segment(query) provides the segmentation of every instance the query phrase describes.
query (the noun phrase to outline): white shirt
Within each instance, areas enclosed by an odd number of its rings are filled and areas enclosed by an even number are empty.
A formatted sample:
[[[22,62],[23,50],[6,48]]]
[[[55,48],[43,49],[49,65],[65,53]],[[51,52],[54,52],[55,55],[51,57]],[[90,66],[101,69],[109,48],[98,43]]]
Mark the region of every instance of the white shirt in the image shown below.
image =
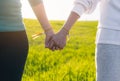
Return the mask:
[[[84,13],[88,13],[86,14],[92,13],[92,11],[97,7],[95,6],[99,3],[97,2],[100,2],[100,18],[98,28],[96,40],[96,43],[112,44],[120,45],[120,0],[75,0],[75,4],[73,10],[71,10],[81,16]]]

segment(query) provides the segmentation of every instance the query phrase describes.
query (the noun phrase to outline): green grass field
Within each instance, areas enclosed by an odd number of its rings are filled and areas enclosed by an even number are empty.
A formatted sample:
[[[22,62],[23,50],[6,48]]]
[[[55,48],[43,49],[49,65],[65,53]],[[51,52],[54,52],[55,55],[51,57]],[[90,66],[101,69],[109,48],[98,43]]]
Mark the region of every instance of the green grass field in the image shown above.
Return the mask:
[[[25,23],[28,36],[29,40],[29,53],[26,64],[24,72],[22,81],[95,81],[95,75],[96,77],[95,70],[95,37],[97,26],[97,21],[86,21],[76,22],[70,32],[70,37],[65,48],[61,51],[55,51],[53,52],[49,50],[44,48],[44,41],[45,35],[42,35],[34,40],[33,38],[32,40],[32,35],[36,33],[41,32],[42,33],[43,31],[39,24],[37,20],[25,19],[24,21]],[[56,33],[60,28],[61,28],[64,23],[64,21],[52,21],[49,23],[51,23]]]

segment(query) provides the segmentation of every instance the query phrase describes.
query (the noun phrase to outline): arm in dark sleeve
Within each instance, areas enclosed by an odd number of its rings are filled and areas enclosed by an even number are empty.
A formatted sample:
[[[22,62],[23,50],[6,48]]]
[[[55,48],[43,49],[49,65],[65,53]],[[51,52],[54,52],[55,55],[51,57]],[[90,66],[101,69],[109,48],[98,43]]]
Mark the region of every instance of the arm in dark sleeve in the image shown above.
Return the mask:
[[[41,0],[28,0],[31,6],[35,6],[43,1]]]

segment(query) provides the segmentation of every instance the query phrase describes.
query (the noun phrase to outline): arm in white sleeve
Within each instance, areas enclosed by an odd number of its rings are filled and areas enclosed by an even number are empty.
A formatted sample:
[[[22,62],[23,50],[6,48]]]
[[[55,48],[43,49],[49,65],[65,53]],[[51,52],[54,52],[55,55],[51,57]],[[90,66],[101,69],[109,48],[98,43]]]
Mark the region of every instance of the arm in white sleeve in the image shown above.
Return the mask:
[[[76,13],[80,16],[84,13],[87,13],[88,14],[93,12],[96,7],[96,6],[99,1],[100,0],[75,0],[73,9],[71,10]]]

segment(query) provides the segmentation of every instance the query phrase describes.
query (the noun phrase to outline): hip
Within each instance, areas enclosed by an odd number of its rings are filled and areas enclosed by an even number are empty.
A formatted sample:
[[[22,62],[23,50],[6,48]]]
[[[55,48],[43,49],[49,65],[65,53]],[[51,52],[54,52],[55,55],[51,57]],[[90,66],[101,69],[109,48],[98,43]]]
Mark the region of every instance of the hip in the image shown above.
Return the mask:
[[[28,49],[28,40],[27,35],[25,31],[17,31],[13,32],[0,32],[0,50],[6,48],[18,48],[16,47],[20,48],[23,48]]]
[[[103,28],[98,28],[96,35],[96,44],[101,44],[99,43],[105,44],[109,44],[120,45],[120,30],[116,30]]]

